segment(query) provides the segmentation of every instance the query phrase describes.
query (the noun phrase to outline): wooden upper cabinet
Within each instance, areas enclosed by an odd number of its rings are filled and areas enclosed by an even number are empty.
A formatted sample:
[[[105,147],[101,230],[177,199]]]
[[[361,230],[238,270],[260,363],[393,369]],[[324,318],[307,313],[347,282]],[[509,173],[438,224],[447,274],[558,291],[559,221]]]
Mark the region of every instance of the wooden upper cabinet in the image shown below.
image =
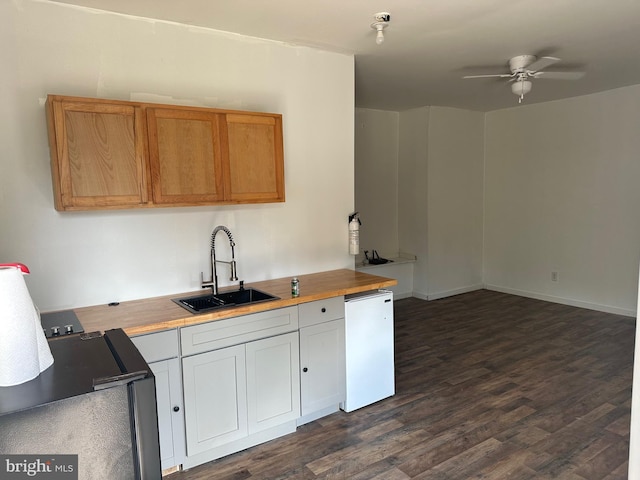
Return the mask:
[[[282,128],[282,119],[280,115],[228,114],[224,116],[226,121],[222,129],[224,138],[226,134],[228,153],[228,174],[225,190],[229,200],[239,202],[273,202],[284,201],[284,174]]]
[[[55,96],[49,96],[46,103],[53,179],[55,208],[59,210],[76,210],[96,208],[123,208],[141,206],[147,202],[147,191],[145,153],[146,136],[142,109],[138,106],[114,102],[96,101]]]
[[[57,210],[79,210],[165,206],[213,205],[218,204],[284,202],[284,173],[282,115],[248,112],[49,95],[46,103],[55,203]]]
[[[220,147],[218,114],[188,110],[177,110],[165,108],[148,108],[147,119],[149,138],[149,158],[152,181],[153,201],[158,204],[209,204],[224,201],[222,165]]]

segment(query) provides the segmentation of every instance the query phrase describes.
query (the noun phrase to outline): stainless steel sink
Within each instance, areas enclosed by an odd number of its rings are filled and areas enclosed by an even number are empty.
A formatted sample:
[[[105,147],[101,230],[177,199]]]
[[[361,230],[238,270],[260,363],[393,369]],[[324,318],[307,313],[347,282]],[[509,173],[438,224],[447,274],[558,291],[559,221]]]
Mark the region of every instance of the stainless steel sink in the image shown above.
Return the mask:
[[[215,310],[220,309],[275,300],[280,298],[250,287],[237,290],[221,292],[217,294],[207,294],[178,299],[173,299],[174,302],[192,313],[203,313]]]

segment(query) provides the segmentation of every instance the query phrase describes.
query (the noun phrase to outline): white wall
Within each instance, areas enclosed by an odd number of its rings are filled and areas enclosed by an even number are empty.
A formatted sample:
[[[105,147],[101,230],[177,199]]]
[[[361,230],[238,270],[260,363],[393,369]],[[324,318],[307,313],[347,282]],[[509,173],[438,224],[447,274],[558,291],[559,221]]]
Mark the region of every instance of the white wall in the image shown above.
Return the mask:
[[[484,113],[441,107],[431,107],[429,122],[427,190],[427,247],[429,276],[428,297],[432,299],[482,288],[483,198],[484,132]]]
[[[398,144],[398,250],[418,255],[414,273],[414,292],[418,297],[437,298],[482,286],[506,292],[633,316],[636,310],[638,264],[640,259],[640,217],[636,213],[640,192],[637,186],[640,170],[637,154],[640,148],[637,126],[640,122],[640,85],[587,96],[484,113],[430,106],[399,113]],[[394,112],[362,110],[357,114],[383,127],[386,117],[390,132],[375,131],[376,137],[384,139],[395,136]],[[356,129],[356,148],[362,148],[362,130]],[[559,282],[551,282],[551,271],[559,271]],[[363,185],[373,180],[365,173]],[[377,141],[367,134],[369,145]]]
[[[397,284],[386,289],[393,291],[394,300],[411,297],[413,296],[413,289],[414,263],[394,260],[394,262],[377,265],[356,265],[356,270],[369,274],[390,278],[397,280]]]
[[[482,242],[483,148],[484,117],[482,113],[443,107],[427,107],[400,112],[399,176],[399,226],[400,250],[417,255],[414,273],[414,294],[419,297],[433,299],[475,289],[482,288]]]
[[[427,258],[427,165],[428,149],[427,142],[429,122],[429,107],[425,107],[400,112],[399,152],[398,157],[398,212],[399,246],[400,251],[414,254],[417,258],[414,268],[413,288],[416,294],[427,295],[429,282]]]
[[[386,111],[357,108],[355,112],[355,207],[359,212],[362,225],[360,229],[360,251],[377,249],[382,257],[395,257],[399,252],[398,239],[398,153],[399,113]]]
[[[209,235],[217,224],[227,224],[237,241],[238,275],[247,282],[352,266],[347,243],[347,215],[354,210],[354,81],[353,57],[208,30],[135,18],[47,2],[17,0],[0,3],[0,105],[0,223],[1,227],[0,262],[21,261],[33,270],[27,281],[34,301],[43,311],[199,289],[199,271],[208,271]],[[96,212],[58,213],[53,206],[44,106],[47,93],[177,103],[283,113],[284,123],[286,202],[281,204]]]
[[[504,291],[629,315],[635,315],[640,254],[640,198],[638,153],[640,149],[640,85],[587,96],[493,112],[486,114],[486,148],[484,281],[488,286]],[[551,271],[559,271],[559,282],[551,282]]]

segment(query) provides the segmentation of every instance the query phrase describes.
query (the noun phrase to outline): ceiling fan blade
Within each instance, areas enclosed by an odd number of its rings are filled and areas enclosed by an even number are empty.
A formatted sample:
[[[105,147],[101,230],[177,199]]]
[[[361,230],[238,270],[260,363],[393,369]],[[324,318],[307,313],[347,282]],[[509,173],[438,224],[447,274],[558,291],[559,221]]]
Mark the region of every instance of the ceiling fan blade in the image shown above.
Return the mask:
[[[474,78],[492,78],[496,77],[503,78],[507,78],[512,76],[512,74],[487,74],[483,75],[473,75],[461,77],[465,79]]]
[[[531,76],[537,79],[546,79],[569,80],[576,80],[582,78],[585,74],[585,72],[578,71],[574,72],[551,72],[544,71],[540,72],[537,72]]]
[[[538,71],[543,69],[547,67],[560,61],[560,59],[555,57],[542,57],[539,58],[529,65],[525,67],[525,70],[532,71]]]

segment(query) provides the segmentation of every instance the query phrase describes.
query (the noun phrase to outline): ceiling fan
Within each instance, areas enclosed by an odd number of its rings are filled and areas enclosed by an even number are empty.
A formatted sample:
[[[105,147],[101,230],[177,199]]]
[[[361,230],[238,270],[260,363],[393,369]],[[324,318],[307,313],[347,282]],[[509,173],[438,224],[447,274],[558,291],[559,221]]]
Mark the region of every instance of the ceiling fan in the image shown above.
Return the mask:
[[[521,103],[525,95],[531,91],[532,85],[531,79],[546,79],[575,80],[581,78],[585,72],[575,71],[555,71],[549,72],[542,70],[560,61],[560,58],[546,56],[539,58],[533,55],[520,55],[510,59],[509,66],[511,73],[475,75],[465,76],[462,78],[487,78],[491,77],[508,78],[508,82],[513,82],[511,86],[512,92],[519,96],[519,103]]]

